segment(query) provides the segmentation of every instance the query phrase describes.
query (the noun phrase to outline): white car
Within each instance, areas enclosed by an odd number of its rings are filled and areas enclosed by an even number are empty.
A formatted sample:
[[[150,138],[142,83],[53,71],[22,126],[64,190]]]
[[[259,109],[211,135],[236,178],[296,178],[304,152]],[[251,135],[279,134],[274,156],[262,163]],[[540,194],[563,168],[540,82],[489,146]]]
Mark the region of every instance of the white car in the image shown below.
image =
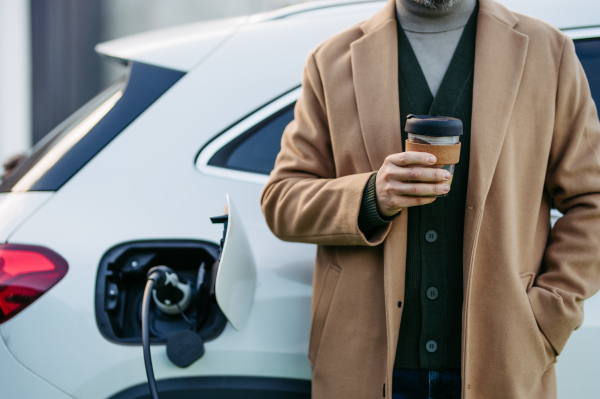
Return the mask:
[[[149,398],[140,334],[141,297],[148,267],[164,264],[179,272],[182,279],[200,292],[185,311],[188,320],[153,309],[150,327],[154,368],[162,398],[309,398],[311,371],[307,358],[315,246],[281,242],[270,233],[261,213],[258,197],[276,158],[283,129],[293,119],[293,107],[299,94],[301,74],[307,52],[327,37],[376,13],[385,2],[341,0],[310,3],[256,16],[195,24],[135,36],[98,45],[98,53],[129,63],[128,77],[106,90],[54,130],[32,150],[28,160],[0,185],[0,314],[0,397],[4,399]],[[581,0],[570,2],[513,0],[507,6],[550,21],[576,39],[576,47],[589,78],[595,98],[600,102],[600,29],[599,2]],[[586,302],[584,325],[573,335],[557,364],[560,398],[597,398],[600,391],[600,296]],[[205,341],[205,354],[187,368],[176,367],[167,357],[164,343],[170,333],[188,328],[188,321]],[[217,274],[216,267],[223,225],[211,223],[210,217],[221,215],[229,202],[229,215],[225,247]]]

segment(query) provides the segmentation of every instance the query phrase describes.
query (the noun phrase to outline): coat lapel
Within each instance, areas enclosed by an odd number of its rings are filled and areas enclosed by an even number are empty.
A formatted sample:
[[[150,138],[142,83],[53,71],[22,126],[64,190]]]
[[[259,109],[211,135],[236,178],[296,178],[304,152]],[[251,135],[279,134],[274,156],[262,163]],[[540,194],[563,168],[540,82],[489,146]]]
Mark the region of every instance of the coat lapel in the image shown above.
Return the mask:
[[[467,195],[467,205],[472,211],[466,211],[465,222],[464,250],[465,278],[467,277],[477,233],[486,199],[503,145],[512,111],[521,80],[528,46],[528,36],[513,29],[518,20],[511,12],[496,2],[489,0],[480,0],[476,41],[472,121],[469,176]]]
[[[395,17],[395,5],[394,0],[390,0],[382,10],[361,26],[366,35],[351,44],[352,70],[360,123],[364,141],[372,170],[378,170],[387,156],[402,151],[399,104],[398,81],[398,58],[397,29]]]

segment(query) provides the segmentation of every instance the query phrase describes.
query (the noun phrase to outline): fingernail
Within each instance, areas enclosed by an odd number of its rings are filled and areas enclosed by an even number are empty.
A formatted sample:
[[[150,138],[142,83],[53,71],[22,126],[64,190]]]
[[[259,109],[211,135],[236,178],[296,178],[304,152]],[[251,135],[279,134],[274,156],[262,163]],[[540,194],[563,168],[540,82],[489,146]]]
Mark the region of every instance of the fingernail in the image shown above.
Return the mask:
[[[428,162],[433,164],[434,163],[436,162],[436,158],[433,156],[429,156],[427,159]]]
[[[450,186],[448,185],[444,185],[443,188],[443,192],[446,193],[450,191]]]
[[[444,180],[449,180],[451,176],[450,173],[445,173],[443,176]]]

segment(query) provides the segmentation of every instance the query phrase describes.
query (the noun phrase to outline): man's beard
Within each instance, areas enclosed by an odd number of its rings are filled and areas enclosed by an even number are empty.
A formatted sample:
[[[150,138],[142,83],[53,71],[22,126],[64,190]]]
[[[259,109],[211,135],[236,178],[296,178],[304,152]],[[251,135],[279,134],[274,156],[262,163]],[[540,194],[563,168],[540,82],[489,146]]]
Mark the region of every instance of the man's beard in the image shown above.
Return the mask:
[[[456,4],[460,2],[460,0],[412,0],[427,7],[434,9],[448,10]]]

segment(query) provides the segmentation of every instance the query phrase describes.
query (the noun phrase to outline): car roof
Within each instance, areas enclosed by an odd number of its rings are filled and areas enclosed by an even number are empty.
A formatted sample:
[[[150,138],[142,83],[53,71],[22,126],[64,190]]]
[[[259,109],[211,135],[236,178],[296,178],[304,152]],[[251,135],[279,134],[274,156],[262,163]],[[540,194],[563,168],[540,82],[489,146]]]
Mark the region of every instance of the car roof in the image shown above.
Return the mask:
[[[267,24],[271,21],[287,19],[312,21],[317,18],[334,16],[341,13],[356,14],[359,20],[366,19],[383,7],[386,1],[380,0],[320,0],[287,7],[270,12],[250,16],[207,21],[147,32],[98,44],[95,49],[101,55],[125,61],[135,61],[182,71],[189,71],[222,44],[242,26],[252,24]],[[561,0],[500,0],[508,9],[544,20],[561,29],[569,29],[585,27],[600,27],[600,3],[596,0],[572,0],[568,2]]]

